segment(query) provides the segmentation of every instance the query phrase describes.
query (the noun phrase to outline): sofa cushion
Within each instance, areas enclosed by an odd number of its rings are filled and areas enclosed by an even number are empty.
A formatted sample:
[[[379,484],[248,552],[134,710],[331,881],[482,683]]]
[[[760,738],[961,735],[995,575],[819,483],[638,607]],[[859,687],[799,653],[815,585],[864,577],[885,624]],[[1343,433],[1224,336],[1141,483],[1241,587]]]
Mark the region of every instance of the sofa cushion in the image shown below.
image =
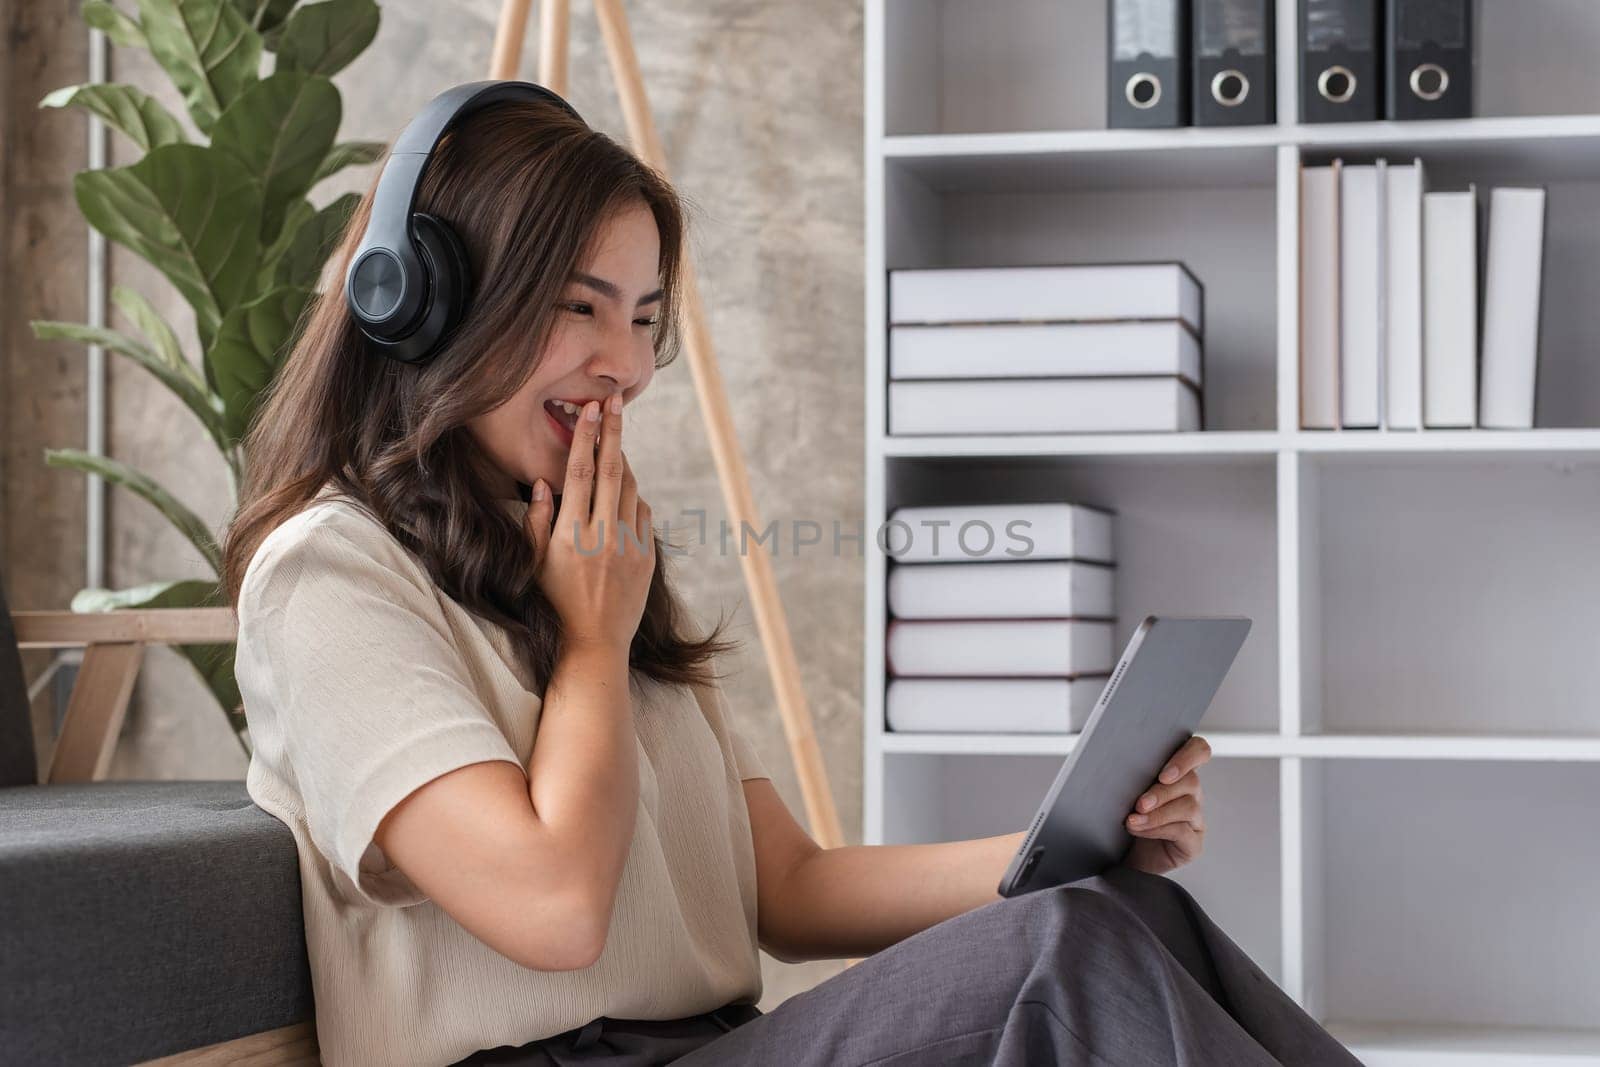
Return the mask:
[[[132,1063],[307,1020],[313,1009],[295,842],[287,827],[254,804],[241,781],[136,781],[0,787],[0,1044],[9,1062],[36,1064]]]

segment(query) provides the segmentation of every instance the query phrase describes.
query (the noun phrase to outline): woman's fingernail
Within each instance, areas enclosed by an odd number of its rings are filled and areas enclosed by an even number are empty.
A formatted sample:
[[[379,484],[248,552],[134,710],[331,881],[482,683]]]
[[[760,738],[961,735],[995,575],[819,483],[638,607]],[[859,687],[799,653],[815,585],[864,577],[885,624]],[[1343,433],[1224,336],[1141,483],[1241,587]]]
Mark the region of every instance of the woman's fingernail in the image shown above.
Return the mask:
[[[1162,772],[1160,777],[1162,781],[1170,783],[1175,780],[1177,776],[1175,767],[1168,767]]]
[[[622,402],[620,394],[614,394],[610,399],[610,411],[614,414],[620,413],[622,409]]]
[[[1143,810],[1148,810],[1155,805],[1155,798],[1152,794],[1147,794],[1140,799],[1138,806]]]
[[[598,401],[590,401],[585,406],[585,416],[586,420],[591,422],[598,421],[600,414],[600,409]]]
[[[1143,825],[1146,820],[1145,816],[1136,814],[1131,816],[1129,820],[1130,824],[1136,826]]]
[[[546,487],[542,478],[537,479],[532,489],[532,498],[536,501],[542,501],[545,499]]]

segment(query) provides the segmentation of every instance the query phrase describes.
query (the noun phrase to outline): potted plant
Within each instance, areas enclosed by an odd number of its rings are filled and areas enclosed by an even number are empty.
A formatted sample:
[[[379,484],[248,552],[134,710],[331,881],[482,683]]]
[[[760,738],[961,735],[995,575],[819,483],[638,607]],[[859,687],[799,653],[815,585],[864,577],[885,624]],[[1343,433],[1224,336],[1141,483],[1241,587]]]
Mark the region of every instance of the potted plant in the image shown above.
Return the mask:
[[[147,298],[129,287],[115,286],[110,294],[137,334],[72,322],[32,321],[35,336],[98,345],[138,364],[162,382],[201,423],[226,467],[233,505],[248,461],[240,445],[259,399],[290,347],[329,254],[359,197],[348,193],[318,209],[307,197],[314,185],[345,167],[375,162],[386,149],[380,142],[338,141],[342,99],[330,79],[372,43],[380,18],[374,0],[139,0],[133,15],[104,0],[86,0],[81,17],[120,47],[145,48],[169,76],[205,144],[191,139],[178,119],[150,95],[128,84],[84,84],[57,89],[39,106],[84,108],[142,149],[142,158],[128,166],[82,171],[73,177],[76,202],[91,227],[152,263],[195,311],[195,358]],[[220,552],[212,530],[173,493],[136,468],[77,449],[48,449],[45,462],[98,475],[152,504],[195,548],[213,570],[213,578],[157,581],[121,590],[83,589],[71,601],[75,611],[220,605]],[[234,645],[180,646],[219,703],[247,756],[244,713],[233,671]],[[272,55],[271,73],[262,77],[263,55]]]

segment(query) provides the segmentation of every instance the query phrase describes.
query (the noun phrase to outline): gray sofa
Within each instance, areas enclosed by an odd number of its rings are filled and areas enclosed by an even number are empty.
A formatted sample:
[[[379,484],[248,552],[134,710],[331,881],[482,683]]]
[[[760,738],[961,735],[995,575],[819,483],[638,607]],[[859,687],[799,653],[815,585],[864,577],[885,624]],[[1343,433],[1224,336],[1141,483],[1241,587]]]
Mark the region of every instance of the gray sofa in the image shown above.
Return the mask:
[[[175,1063],[316,1063],[311,982],[304,940],[297,856],[293,837],[282,823],[253,804],[242,781],[81,781],[41,784],[18,645],[18,628],[0,588],[0,962],[0,1059],[9,1064],[48,1065],[133,1064],[194,1050]]]

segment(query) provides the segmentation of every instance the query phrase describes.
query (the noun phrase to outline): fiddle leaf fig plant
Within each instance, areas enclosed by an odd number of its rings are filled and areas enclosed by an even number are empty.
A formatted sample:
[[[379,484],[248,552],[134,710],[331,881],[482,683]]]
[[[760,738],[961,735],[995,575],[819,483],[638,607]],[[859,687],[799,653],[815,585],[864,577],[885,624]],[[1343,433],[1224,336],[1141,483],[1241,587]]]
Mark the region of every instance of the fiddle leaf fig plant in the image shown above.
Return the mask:
[[[374,0],[142,0],[125,10],[109,0],[85,0],[80,15],[119,47],[146,49],[170,79],[201,142],[160,102],[132,84],[86,84],[63,87],[42,98],[41,108],[76,108],[96,115],[144,154],[132,165],[78,172],[73,183],[76,202],[91,227],[154,265],[195,313],[194,357],[145,294],[119,284],[110,295],[134,332],[61,321],[33,320],[34,336],[99,346],[140,366],[164,385],[201,424],[225,468],[234,507],[248,459],[241,446],[257,404],[290,348],[329,255],[359,197],[349,193],[319,207],[308,198],[313,186],[347,167],[376,163],[387,149],[382,142],[338,141],[343,101],[330,79],[363,52],[376,36],[380,14]],[[84,589],[71,602],[74,611],[221,605],[220,556],[214,532],[178,496],[141,471],[108,457],[63,447],[45,450],[47,464],[97,475],[149,503],[192,544],[214,577],[150,582],[122,590]],[[248,756],[231,644],[179,647],[218,701]]]

